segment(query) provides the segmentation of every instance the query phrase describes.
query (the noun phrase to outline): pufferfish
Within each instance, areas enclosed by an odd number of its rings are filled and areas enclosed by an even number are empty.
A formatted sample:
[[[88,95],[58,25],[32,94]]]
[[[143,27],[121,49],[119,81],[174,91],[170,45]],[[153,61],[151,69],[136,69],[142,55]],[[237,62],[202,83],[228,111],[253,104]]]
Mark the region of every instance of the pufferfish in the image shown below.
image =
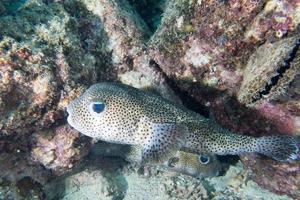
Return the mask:
[[[249,136],[237,134],[221,127],[214,122],[188,109],[183,106],[170,101],[154,93],[143,91],[130,86],[117,83],[107,82],[94,84],[79,97],[71,102],[67,107],[68,116],[67,120],[69,124],[83,134],[99,140],[116,143],[132,145],[136,152],[137,157],[142,164],[163,162],[176,154],[178,150],[200,154],[207,153],[221,155],[236,155],[244,153],[259,153],[279,161],[287,162],[297,159],[299,155],[299,145],[293,137],[281,135],[264,136],[256,138]]]
[[[221,172],[225,170],[225,164],[220,162],[216,155],[204,154],[200,154],[190,153],[182,151],[177,151],[177,153],[159,165],[156,165],[155,168],[161,170],[179,173],[194,177],[195,178],[202,179],[204,178],[218,176]],[[120,157],[130,162],[135,163],[135,156],[132,152],[132,145],[123,145],[112,143],[102,142],[98,142],[94,144],[91,150],[91,156],[99,156]]]
[[[200,154],[190,153],[182,151],[177,151],[176,155],[166,160],[161,167],[166,170],[175,172],[191,176],[195,178],[202,179],[204,178],[218,176],[224,169],[225,165],[219,161],[216,155],[206,154]]]

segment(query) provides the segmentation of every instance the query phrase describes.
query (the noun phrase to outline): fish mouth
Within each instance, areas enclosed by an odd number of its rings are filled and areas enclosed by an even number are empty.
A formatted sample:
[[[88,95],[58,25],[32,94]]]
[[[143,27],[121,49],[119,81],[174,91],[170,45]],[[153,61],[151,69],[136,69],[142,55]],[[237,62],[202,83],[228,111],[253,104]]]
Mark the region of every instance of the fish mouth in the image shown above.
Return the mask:
[[[74,128],[74,127],[71,115],[68,115],[67,120],[68,124],[72,127]]]
[[[70,114],[71,108],[70,107],[71,103],[65,107],[65,109],[68,114],[69,116]]]
[[[71,112],[71,106],[70,105],[72,104],[69,104],[66,108],[67,121],[70,126],[73,127],[74,127],[73,124]]]

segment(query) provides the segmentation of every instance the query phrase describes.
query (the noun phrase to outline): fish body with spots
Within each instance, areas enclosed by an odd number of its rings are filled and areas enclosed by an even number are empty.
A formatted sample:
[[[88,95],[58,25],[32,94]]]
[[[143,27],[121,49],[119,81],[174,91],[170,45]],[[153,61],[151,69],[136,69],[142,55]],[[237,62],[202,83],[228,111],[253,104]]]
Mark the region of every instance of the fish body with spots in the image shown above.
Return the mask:
[[[199,154],[206,153],[222,155],[237,155],[243,153],[260,153],[279,161],[290,161],[298,158],[299,154],[299,146],[294,138],[290,136],[277,135],[271,136],[265,136],[257,138],[238,134],[232,132],[219,126],[214,122],[188,109],[181,105],[171,102],[156,94],[139,90],[135,88],[121,84],[108,82],[104,82],[93,85],[79,97],[71,102],[67,107],[68,117],[68,123],[83,134],[92,137],[96,139],[114,143],[127,144],[132,145],[135,150],[137,158],[143,163],[153,163],[162,162],[176,154],[180,150]]]

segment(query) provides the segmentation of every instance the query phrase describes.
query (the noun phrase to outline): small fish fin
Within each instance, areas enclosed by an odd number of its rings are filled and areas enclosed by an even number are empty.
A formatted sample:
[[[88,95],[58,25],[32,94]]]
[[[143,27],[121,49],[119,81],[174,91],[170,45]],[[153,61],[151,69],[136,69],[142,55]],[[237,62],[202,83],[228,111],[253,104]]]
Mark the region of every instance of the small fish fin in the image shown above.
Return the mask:
[[[159,163],[163,162],[171,157],[176,154],[177,151],[182,147],[185,140],[186,134],[188,130],[186,126],[181,124],[171,123],[153,123],[147,120],[143,120],[141,123],[140,131],[144,132],[146,137],[144,143],[142,147],[141,155],[142,163]]]
[[[256,139],[256,141],[258,145],[258,152],[262,154],[270,157],[276,160],[284,162],[288,162],[299,159],[300,153],[300,147],[295,138],[294,138],[290,136],[278,135],[274,135],[276,136],[264,136]]]

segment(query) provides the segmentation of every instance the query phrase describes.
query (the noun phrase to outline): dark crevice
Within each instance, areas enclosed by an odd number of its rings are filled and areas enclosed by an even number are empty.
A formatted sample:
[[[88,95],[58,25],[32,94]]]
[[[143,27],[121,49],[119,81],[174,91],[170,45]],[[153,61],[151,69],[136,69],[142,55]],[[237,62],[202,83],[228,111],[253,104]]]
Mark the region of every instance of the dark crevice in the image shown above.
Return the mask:
[[[271,79],[270,83],[267,83],[263,91],[259,92],[257,96],[255,97],[253,97],[253,102],[254,102],[260,99],[265,95],[269,94],[269,93],[274,86],[276,86],[280,78],[281,78],[285,75],[284,74],[290,67],[291,62],[293,61],[296,56],[296,54],[299,48],[300,44],[300,38],[296,43],[295,47],[292,50],[287,59],[285,59],[282,66],[278,68],[276,72],[277,75],[271,78]]]
[[[132,57],[128,56],[125,58],[125,62],[128,67],[128,70],[132,70],[134,67],[134,59]]]
[[[173,89],[182,101],[184,106],[189,109],[194,111],[198,113],[204,117],[206,118],[210,118],[210,112],[208,108],[209,107],[204,106],[197,101],[188,94],[188,92],[184,91],[177,87],[175,82],[174,81],[170,81],[172,82],[169,82],[169,86]]]
[[[239,156],[237,155],[217,155],[217,159],[222,163],[222,169],[219,174],[218,176],[224,176],[228,170],[231,165],[236,165],[240,160]]]
[[[166,79],[167,84],[176,94],[181,100],[183,104],[185,107],[198,113],[203,116],[203,117],[208,118],[210,117],[210,113],[209,109],[198,102],[187,93],[189,92],[184,91],[177,86],[176,82],[169,78],[160,67],[154,60],[150,60],[150,66],[155,68],[157,70],[162,74],[163,74],[165,81]]]
[[[135,9],[147,25],[152,33],[154,33],[156,29],[157,29],[161,22],[162,15],[164,8],[166,0],[128,0],[128,1]]]
[[[38,199],[45,199],[46,196],[45,196],[42,185],[38,182],[27,176],[22,179],[18,181],[16,185],[18,189],[18,191],[21,197],[25,199],[33,199],[34,197]]]

